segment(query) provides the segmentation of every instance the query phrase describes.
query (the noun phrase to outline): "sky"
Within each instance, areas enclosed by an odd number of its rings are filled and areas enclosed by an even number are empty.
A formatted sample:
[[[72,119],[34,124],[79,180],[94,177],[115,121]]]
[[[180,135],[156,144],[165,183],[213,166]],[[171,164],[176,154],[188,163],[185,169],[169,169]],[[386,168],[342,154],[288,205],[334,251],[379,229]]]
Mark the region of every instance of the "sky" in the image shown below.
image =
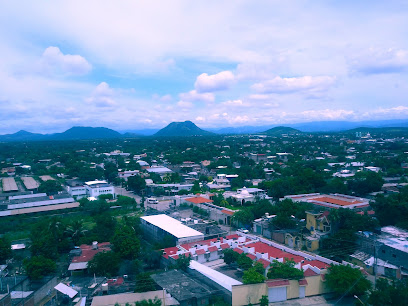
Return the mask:
[[[138,1],[131,0],[111,1],[31,1],[2,1],[0,5],[0,134],[13,133],[22,130],[44,133],[61,132],[73,126],[101,126],[119,130],[161,128],[171,122],[190,120],[204,128],[251,125],[263,125],[338,120],[354,121],[392,119],[408,119],[408,1],[344,0],[276,1],[272,0]]]

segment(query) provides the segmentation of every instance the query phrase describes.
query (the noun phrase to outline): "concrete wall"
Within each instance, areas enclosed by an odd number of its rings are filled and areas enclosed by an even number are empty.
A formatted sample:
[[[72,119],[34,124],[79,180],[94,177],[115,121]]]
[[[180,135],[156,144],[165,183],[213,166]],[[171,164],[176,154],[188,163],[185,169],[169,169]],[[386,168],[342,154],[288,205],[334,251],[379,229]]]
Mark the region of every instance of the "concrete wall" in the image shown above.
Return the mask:
[[[268,295],[268,289],[266,283],[261,283],[259,284],[252,284],[244,285],[232,286],[232,306],[236,306],[247,305],[250,303],[254,304],[258,304],[263,295]]]
[[[57,277],[53,277],[47,282],[37,290],[34,293],[34,298],[33,298],[35,306],[36,305],[38,305],[41,300],[45,298],[48,294],[48,293],[52,291],[54,287],[58,284]]]
[[[238,285],[232,287],[232,306],[239,306],[246,305],[250,303],[255,304],[259,303],[260,300],[263,295],[268,295],[268,288],[266,283],[259,283],[261,284]],[[308,284],[305,287],[305,297],[324,294],[331,292],[325,282],[321,280],[320,274],[315,276],[307,277],[305,278]],[[289,280],[290,285],[286,287],[287,293],[287,299],[294,299],[299,298],[300,286],[298,280]]]

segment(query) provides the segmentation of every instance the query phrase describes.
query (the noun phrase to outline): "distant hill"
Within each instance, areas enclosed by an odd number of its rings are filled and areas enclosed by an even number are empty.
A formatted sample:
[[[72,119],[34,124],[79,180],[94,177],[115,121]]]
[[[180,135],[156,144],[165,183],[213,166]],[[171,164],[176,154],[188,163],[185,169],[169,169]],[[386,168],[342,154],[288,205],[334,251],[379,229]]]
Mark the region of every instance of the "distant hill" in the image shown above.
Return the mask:
[[[408,134],[408,127],[383,127],[379,128],[369,127],[358,127],[360,128],[356,128],[344,131],[344,133],[354,133],[358,132],[365,133],[376,134],[385,133],[389,134],[394,133],[403,133]]]
[[[6,142],[13,141],[24,141],[41,140],[47,137],[45,136],[47,135],[33,133],[25,131],[26,130],[21,130],[17,132],[12,134],[10,134],[0,135],[0,141]]]
[[[202,136],[213,135],[213,133],[203,130],[196,126],[193,122],[189,121],[184,121],[186,122],[173,122],[168,125],[164,128],[155,133],[154,136],[162,137],[187,136]]]
[[[120,133],[110,129],[102,127],[73,127],[62,133],[48,134],[38,134],[32,133],[22,130],[16,133],[12,134],[0,135],[0,141],[5,142],[32,141],[64,140],[75,140],[98,139],[108,139],[124,137]]]
[[[274,127],[264,132],[265,133],[268,135],[273,136],[279,136],[283,134],[293,135],[298,134],[302,134],[302,132],[296,129],[290,127],[278,126],[279,127]]]
[[[119,138],[123,135],[114,130],[102,127],[73,127],[62,133],[58,133],[50,135],[49,138],[51,140],[72,140],[93,139],[106,139]]]

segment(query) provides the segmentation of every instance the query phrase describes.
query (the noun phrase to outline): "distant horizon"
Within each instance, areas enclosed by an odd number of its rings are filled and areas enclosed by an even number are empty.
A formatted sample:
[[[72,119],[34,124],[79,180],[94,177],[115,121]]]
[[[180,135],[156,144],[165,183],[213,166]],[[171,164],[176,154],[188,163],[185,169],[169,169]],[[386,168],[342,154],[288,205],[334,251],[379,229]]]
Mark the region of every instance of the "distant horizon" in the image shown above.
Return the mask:
[[[73,126],[104,126],[115,130],[160,128],[170,123],[183,121],[187,118],[204,128],[213,128],[294,124],[318,121],[359,121],[408,118],[408,41],[405,34],[408,24],[408,2],[396,0],[386,1],[370,1],[370,5],[357,1],[277,1],[259,0],[255,6],[252,0],[210,2],[181,0],[176,2],[150,1],[99,1],[98,5],[85,1],[54,1],[50,3],[23,0],[0,3],[0,117],[0,134],[12,133],[17,128],[34,132],[49,133],[65,130]]]
[[[356,124],[356,126],[360,123],[363,125],[357,127],[364,127],[364,124],[373,124],[373,126],[384,127],[377,124],[385,124],[385,122],[391,121],[390,126],[386,125],[386,127],[404,127],[408,126],[408,119],[392,119],[376,120],[368,121],[370,120],[358,121],[335,120],[329,121],[313,121],[303,122],[289,123],[273,124],[251,125],[224,126],[218,127],[206,127],[199,124],[191,120],[175,121],[176,122],[182,122],[191,121],[201,129],[210,131],[224,129],[254,128],[261,127],[276,127],[280,126],[285,127],[290,127],[305,124],[303,125],[324,124],[330,125],[330,123],[345,123]],[[62,133],[72,128],[79,127],[101,128],[105,128],[113,130],[118,132],[122,134],[127,133],[134,131],[153,130],[159,130],[164,128],[171,123],[159,127],[139,128],[116,129],[106,126],[75,125],[62,130],[58,130],[47,132],[41,132],[33,131],[25,129],[18,129],[12,132],[8,133],[4,133],[0,134],[0,135],[5,135],[14,134],[23,131],[35,134],[39,134],[46,135],[51,134]],[[406,120],[406,125],[398,125],[398,123],[393,124],[392,122],[405,122]],[[345,130],[349,129],[349,127],[345,127]]]

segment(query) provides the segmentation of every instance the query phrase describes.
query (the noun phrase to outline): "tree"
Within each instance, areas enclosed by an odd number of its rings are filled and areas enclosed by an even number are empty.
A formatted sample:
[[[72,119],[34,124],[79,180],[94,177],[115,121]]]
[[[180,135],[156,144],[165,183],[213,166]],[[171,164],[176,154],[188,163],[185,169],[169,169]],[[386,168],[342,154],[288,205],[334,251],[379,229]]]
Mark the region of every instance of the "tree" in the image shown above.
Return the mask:
[[[132,176],[128,178],[128,180],[127,184],[128,188],[134,191],[139,194],[143,190],[146,188],[146,183],[145,179],[140,176]]]
[[[144,272],[146,273],[139,273],[136,277],[136,285],[135,292],[144,292],[156,290],[156,286],[154,280],[151,278],[150,273]]]
[[[154,300],[151,299],[139,301],[135,302],[135,306],[160,306],[162,305],[162,301],[156,297]]]
[[[117,228],[114,235],[112,239],[113,246],[113,250],[118,253],[121,258],[128,259],[135,259],[138,255],[140,248],[140,241],[137,236],[135,230],[130,226],[127,225],[118,227]]]
[[[254,219],[254,216],[250,209],[246,208],[242,209],[238,210],[240,211],[235,212],[232,218],[240,225],[246,226],[250,226],[252,223]]]
[[[10,242],[8,241],[4,238],[0,238],[0,263],[2,263],[6,261],[8,259],[12,257],[12,254]]]
[[[41,256],[36,256],[32,257],[29,259],[25,259],[23,263],[25,269],[29,278],[35,280],[41,279],[43,277],[52,273],[56,270],[56,265],[54,261],[45,257],[40,255]]]
[[[346,295],[350,296],[355,295],[361,295],[365,293],[371,288],[371,284],[369,280],[367,280],[359,268],[354,268],[348,265],[332,265],[328,268],[328,272],[326,275],[326,280],[327,284],[333,291],[339,295]]]
[[[193,194],[201,193],[201,188],[198,180],[195,180],[193,184],[193,188],[192,186],[191,191]]]
[[[116,225],[117,224],[116,219],[111,216],[108,214],[102,214],[95,217],[96,225],[93,229],[92,231],[96,234],[97,240],[101,242],[105,242],[110,240],[115,231]]]
[[[97,253],[94,257],[88,264],[89,271],[94,274],[101,276],[109,276],[109,277],[117,275],[119,268],[121,260],[119,255],[114,252],[110,251],[108,252],[101,252]]]
[[[118,196],[116,203],[116,205],[124,207],[136,207],[137,204],[135,199],[130,197],[124,196]]]
[[[280,278],[287,279],[302,279],[304,276],[303,270],[301,270],[294,267],[296,263],[292,260],[285,259],[285,262],[280,262],[276,260],[274,260],[268,272],[267,277],[270,279],[276,279]]]
[[[251,258],[250,258],[244,253],[243,253],[239,255],[237,262],[239,267],[244,270],[247,270],[253,266],[253,262]]]
[[[58,193],[58,191],[62,191],[62,187],[60,183],[58,181],[54,180],[48,180],[46,181],[41,183],[39,187],[38,188],[38,192],[45,193],[48,195]]]
[[[176,261],[175,265],[172,267],[175,269],[179,269],[184,271],[188,271],[187,270],[190,264],[191,258],[190,256],[187,256],[183,254],[181,255],[179,255],[179,257]]]
[[[83,228],[83,224],[81,221],[77,220],[73,222],[67,227],[66,232],[68,234],[74,245],[78,245],[78,242],[81,237],[84,236],[87,231]]]
[[[263,295],[260,300],[260,306],[268,306],[269,304],[269,300],[267,295]]]
[[[385,306],[389,305],[396,306],[406,306],[408,299],[408,280],[396,280],[388,281],[390,280],[380,278],[377,281],[375,289],[371,291],[368,300],[368,304],[375,306]]]
[[[260,273],[253,267],[243,272],[243,280],[244,284],[252,284],[261,283],[265,281],[265,276]]]
[[[232,249],[228,248],[223,251],[224,258],[224,262],[228,265],[230,265],[235,262],[236,262],[239,256],[239,253],[236,252]]]
[[[375,191],[380,191],[384,181],[381,174],[371,171],[361,171],[356,174],[353,179],[348,181],[348,185],[349,189],[357,194],[362,196]]]

